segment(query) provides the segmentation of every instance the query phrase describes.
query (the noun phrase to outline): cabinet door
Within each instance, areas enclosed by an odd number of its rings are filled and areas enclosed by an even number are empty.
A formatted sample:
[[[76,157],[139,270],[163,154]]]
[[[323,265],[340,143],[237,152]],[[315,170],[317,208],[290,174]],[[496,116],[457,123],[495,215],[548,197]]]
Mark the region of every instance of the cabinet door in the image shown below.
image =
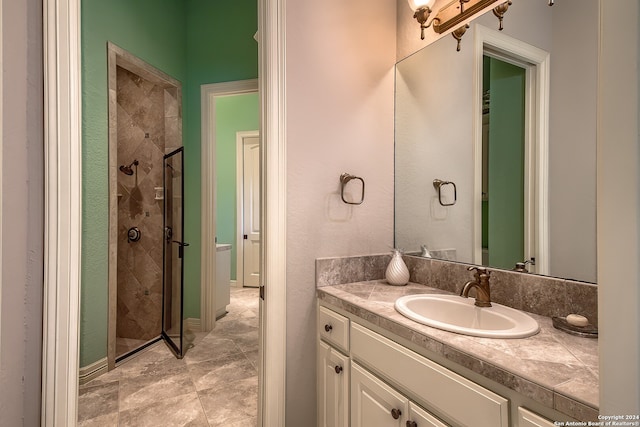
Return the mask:
[[[554,423],[522,407],[518,407],[518,427],[553,427],[556,425]]]
[[[351,368],[351,427],[405,427],[409,410],[409,404],[408,399],[352,361]]]
[[[317,368],[318,394],[318,427],[348,427],[349,383],[349,359],[322,341],[318,341],[318,364]]]
[[[406,426],[409,427],[448,427],[448,425],[442,422],[429,413],[418,406],[412,402],[410,402],[409,407],[409,413],[408,420]]]

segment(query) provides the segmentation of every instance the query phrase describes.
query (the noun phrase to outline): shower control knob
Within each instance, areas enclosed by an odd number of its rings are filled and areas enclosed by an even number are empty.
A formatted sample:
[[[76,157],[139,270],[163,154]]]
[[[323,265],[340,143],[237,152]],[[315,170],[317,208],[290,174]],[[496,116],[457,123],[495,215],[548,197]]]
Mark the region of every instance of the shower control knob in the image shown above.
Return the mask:
[[[131,227],[128,231],[128,241],[131,242],[135,242],[139,241],[141,237],[141,233],[139,229],[136,227]]]

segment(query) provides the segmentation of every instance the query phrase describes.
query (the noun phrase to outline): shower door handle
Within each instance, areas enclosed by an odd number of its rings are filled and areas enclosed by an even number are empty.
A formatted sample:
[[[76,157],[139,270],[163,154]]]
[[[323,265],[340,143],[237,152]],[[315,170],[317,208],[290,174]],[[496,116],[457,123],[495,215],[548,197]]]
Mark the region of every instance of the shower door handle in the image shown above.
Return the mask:
[[[179,245],[178,252],[178,256],[179,258],[183,258],[184,252],[184,247],[189,246],[189,243],[185,243],[180,241],[173,240],[173,243],[175,243]]]

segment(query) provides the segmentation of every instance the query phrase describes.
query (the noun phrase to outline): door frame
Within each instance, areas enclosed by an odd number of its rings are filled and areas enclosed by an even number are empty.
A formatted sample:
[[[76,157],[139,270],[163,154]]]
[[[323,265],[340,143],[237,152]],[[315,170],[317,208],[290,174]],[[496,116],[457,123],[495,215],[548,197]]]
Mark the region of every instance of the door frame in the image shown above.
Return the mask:
[[[244,287],[244,262],[243,233],[240,231],[244,229],[244,160],[244,142],[245,138],[259,137],[259,131],[242,131],[236,133],[236,221],[237,226],[236,239],[236,283],[238,287]]]
[[[202,331],[210,331],[215,327],[216,317],[215,284],[216,270],[216,244],[215,240],[216,232],[216,187],[217,179],[215,163],[216,159],[216,98],[258,92],[258,79],[245,80],[201,85],[201,235],[205,237],[201,239],[201,285],[200,322]]]
[[[535,174],[525,173],[525,258],[535,254],[536,259],[535,272],[539,274],[549,274],[549,229],[548,172],[550,61],[549,53],[519,40],[475,23],[474,36],[473,127],[474,183],[473,238],[473,256],[475,264],[482,264],[482,98],[483,56],[488,49],[493,56],[522,67],[526,69],[525,140],[525,171],[535,170]]]
[[[82,223],[81,69],[80,0],[43,0],[45,146],[45,247],[43,309],[43,356],[41,425],[46,426],[73,426],[77,423],[81,253]],[[260,87],[264,89],[260,99],[263,149],[262,192],[267,200],[263,205],[263,253],[261,257],[264,284],[269,296],[262,304],[261,319],[261,338],[266,345],[261,345],[259,389],[259,426],[285,425],[286,321],[286,176],[285,18],[285,0],[258,0],[260,37],[259,52]]]
[[[43,0],[44,97],[45,124],[44,128],[45,166],[45,240],[43,311],[43,345],[41,422],[42,426],[76,425],[77,414],[79,351],[80,286],[81,268],[82,206],[81,107],[80,0]]]

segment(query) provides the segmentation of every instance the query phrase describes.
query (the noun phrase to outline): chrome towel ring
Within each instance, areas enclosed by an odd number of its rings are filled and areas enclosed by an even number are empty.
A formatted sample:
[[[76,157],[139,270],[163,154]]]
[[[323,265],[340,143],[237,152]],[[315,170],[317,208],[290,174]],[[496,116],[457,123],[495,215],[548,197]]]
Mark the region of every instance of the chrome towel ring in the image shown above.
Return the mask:
[[[347,173],[343,173],[340,177],[341,189],[341,198],[343,202],[347,204],[358,205],[362,204],[364,200],[365,190],[365,184],[364,180],[360,177],[355,176]],[[349,201],[345,200],[344,194],[344,190],[347,183],[352,180],[357,180],[361,181],[362,185],[362,190],[360,200],[356,202]]]
[[[454,182],[439,180],[441,179],[434,179],[433,184],[438,193],[438,199],[439,203],[443,206],[452,206],[456,204],[457,198],[457,188]],[[441,190],[443,186],[448,185],[453,185],[453,202],[449,203],[443,203]]]

